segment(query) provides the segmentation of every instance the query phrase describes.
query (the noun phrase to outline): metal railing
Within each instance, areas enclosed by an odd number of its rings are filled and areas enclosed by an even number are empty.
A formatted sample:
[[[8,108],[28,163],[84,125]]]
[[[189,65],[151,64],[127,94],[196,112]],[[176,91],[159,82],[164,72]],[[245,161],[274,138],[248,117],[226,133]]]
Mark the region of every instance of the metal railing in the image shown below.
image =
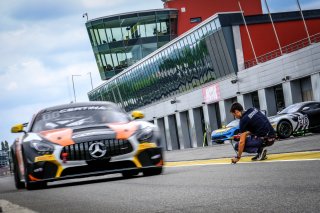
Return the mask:
[[[281,52],[280,49],[276,49],[276,50],[269,52],[263,55],[260,55],[259,57],[245,61],[244,64],[245,69],[249,68],[258,64],[263,63],[265,62],[281,56]],[[310,45],[309,40],[308,38],[305,38],[298,41],[282,47],[281,49],[283,54],[287,54],[298,50],[308,46]],[[320,33],[318,33],[311,36],[310,35],[311,44],[320,42]]]

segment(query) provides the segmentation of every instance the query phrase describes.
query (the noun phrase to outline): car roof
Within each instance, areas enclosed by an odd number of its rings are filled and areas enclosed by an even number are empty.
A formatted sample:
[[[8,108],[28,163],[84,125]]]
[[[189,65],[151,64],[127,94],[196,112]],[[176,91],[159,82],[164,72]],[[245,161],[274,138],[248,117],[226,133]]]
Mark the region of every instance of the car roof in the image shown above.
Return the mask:
[[[39,111],[37,114],[42,113],[48,111],[52,111],[62,109],[77,107],[95,106],[106,106],[111,107],[116,109],[120,109],[118,105],[112,102],[102,101],[89,101],[87,102],[83,102],[73,103],[58,105],[50,107],[45,108]]]
[[[320,102],[316,101],[307,101],[303,102],[300,102],[304,104],[311,103],[320,103]]]
[[[300,102],[292,104],[293,105],[298,105],[302,106],[306,104],[315,103],[320,103],[320,102],[316,101],[306,101],[304,102]]]

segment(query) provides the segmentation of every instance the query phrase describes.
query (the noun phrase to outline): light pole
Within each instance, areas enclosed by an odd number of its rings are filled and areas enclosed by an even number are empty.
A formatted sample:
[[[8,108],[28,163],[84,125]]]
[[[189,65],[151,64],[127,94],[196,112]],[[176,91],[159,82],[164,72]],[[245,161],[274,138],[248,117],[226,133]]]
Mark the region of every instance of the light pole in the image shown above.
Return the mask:
[[[74,81],[73,77],[76,76],[82,76],[80,75],[72,75],[72,77],[73,89],[75,104],[76,102],[76,95],[75,90]]]
[[[91,72],[86,73],[90,75],[91,87],[93,91],[93,84],[92,79]]]
[[[85,18],[86,17],[87,22],[88,20],[88,13],[84,13],[82,17]]]

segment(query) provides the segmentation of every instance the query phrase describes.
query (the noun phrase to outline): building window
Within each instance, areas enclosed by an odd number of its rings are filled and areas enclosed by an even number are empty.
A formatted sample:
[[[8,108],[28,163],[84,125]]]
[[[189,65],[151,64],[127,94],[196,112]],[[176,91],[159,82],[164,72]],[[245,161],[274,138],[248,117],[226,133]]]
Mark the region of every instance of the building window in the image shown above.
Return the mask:
[[[302,101],[310,101],[314,100],[313,95],[312,87],[311,82],[311,80],[309,76],[308,78],[304,78],[300,80],[301,88],[302,97]]]
[[[256,92],[258,91],[254,92],[251,94],[252,100],[252,106],[258,109],[260,109],[260,105],[259,101],[258,92]]]
[[[190,23],[198,23],[202,21],[202,18],[200,17],[193,17],[195,18],[190,18]]]

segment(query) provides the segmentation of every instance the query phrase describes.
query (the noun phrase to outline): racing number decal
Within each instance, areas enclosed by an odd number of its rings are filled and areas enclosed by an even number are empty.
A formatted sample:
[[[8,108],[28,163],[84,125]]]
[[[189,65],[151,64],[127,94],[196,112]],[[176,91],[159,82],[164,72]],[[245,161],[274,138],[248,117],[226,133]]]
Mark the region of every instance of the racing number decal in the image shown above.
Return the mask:
[[[298,117],[298,121],[297,130],[304,130],[308,128],[309,124],[309,120],[307,115],[299,115]]]
[[[49,120],[55,119],[60,117],[60,113],[58,112],[54,112],[50,113],[47,113],[42,115],[42,119],[46,121]]]

